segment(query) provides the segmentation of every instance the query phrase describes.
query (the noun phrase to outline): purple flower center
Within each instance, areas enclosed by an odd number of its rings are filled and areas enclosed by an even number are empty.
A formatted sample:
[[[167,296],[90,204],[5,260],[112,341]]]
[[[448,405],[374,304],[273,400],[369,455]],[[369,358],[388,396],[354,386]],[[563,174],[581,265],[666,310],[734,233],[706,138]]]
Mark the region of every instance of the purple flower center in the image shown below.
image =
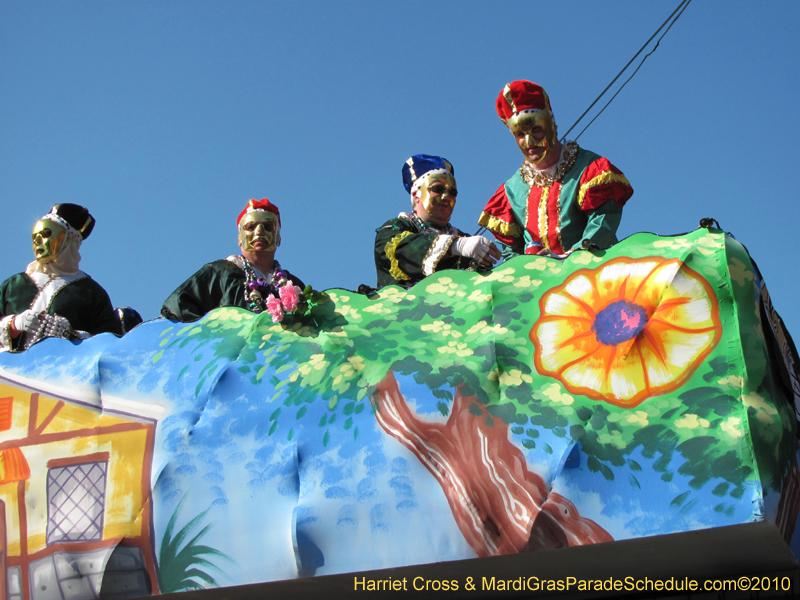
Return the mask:
[[[645,326],[647,318],[646,310],[640,305],[622,300],[610,304],[596,315],[592,330],[600,343],[607,345],[617,345],[636,337]]]

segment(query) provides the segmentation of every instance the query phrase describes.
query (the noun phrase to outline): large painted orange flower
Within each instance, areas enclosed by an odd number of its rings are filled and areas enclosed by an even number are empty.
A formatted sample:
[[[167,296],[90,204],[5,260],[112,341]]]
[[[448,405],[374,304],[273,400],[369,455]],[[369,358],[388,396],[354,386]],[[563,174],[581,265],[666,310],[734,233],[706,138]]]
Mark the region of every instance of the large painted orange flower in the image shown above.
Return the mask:
[[[582,269],[569,276],[563,283],[544,294],[540,301],[541,315],[529,333],[535,348],[534,363],[538,373],[558,378],[570,393],[608,402],[623,407],[634,407],[648,397],[667,393],[683,385],[719,342],[721,333],[718,303],[710,284],[700,275],[677,259],[650,257],[641,259],[615,258],[595,269]]]

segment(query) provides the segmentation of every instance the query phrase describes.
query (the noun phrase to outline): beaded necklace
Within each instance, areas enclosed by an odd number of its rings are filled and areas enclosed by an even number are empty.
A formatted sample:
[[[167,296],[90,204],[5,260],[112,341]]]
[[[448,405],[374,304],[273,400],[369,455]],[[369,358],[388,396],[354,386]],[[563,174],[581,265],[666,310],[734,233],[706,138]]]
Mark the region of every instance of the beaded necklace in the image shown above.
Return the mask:
[[[423,222],[419,216],[414,212],[409,215],[412,221],[418,229],[420,233],[432,233],[441,234],[446,231],[450,231],[452,228],[449,223],[439,228],[434,227]]]
[[[559,164],[553,176],[551,176],[542,171],[537,171],[529,161],[525,160],[520,168],[520,174],[523,180],[530,185],[538,187],[550,187],[556,182],[562,179],[566,172],[570,170],[576,161],[578,146],[577,142],[572,141],[566,144],[563,160]]]
[[[266,311],[266,304],[265,297],[276,294],[280,288],[290,282],[287,273],[281,269],[280,263],[276,260],[273,261],[273,270],[266,277],[258,277],[255,272],[254,268],[248,259],[243,256],[239,256],[244,266],[245,278],[245,296],[248,301],[248,309],[257,314]]]

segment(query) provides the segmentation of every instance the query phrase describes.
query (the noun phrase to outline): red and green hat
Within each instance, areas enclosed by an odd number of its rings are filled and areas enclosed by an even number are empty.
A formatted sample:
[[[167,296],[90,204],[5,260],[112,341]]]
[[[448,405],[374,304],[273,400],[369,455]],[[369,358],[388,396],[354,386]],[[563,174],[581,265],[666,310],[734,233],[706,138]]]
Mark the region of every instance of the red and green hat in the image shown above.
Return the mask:
[[[549,98],[543,88],[538,84],[525,80],[518,80],[507,84],[499,94],[496,103],[496,109],[499,117],[506,125],[510,118],[520,114],[531,113],[546,110],[552,114]]]
[[[236,223],[238,228],[241,220],[247,213],[260,210],[270,212],[276,215],[278,222],[278,227],[282,226],[281,225],[280,215],[278,207],[270,202],[266,197],[260,200],[250,199],[247,204],[244,210],[242,210],[237,219]]]

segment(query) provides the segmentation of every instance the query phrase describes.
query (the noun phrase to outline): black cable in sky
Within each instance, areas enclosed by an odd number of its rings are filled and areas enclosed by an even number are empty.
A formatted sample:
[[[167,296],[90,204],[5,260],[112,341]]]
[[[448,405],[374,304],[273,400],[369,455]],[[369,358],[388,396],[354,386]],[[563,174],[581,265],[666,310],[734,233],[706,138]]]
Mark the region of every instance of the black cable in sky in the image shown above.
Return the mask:
[[[567,136],[595,105],[600,99],[612,86],[656,36],[670,21],[672,21],[659,39],[651,52],[647,54],[631,76],[623,84],[620,88],[603,108],[581,132],[578,136],[579,137],[604,110],[639,69],[648,56],[654,52],[660,42],[691,1],[692,0],[682,0],[678,6],[665,21],[648,40],[612,81],[578,119],[573,124],[562,138],[562,142],[565,141]]]
[[[644,62],[658,47],[660,42],[691,1],[692,0],[688,0],[683,8],[668,27],[656,43],[653,49],[645,56],[629,78],[625,81],[607,103],[583,129],[574,139],[577,140],[611,103],[638,71]]]

